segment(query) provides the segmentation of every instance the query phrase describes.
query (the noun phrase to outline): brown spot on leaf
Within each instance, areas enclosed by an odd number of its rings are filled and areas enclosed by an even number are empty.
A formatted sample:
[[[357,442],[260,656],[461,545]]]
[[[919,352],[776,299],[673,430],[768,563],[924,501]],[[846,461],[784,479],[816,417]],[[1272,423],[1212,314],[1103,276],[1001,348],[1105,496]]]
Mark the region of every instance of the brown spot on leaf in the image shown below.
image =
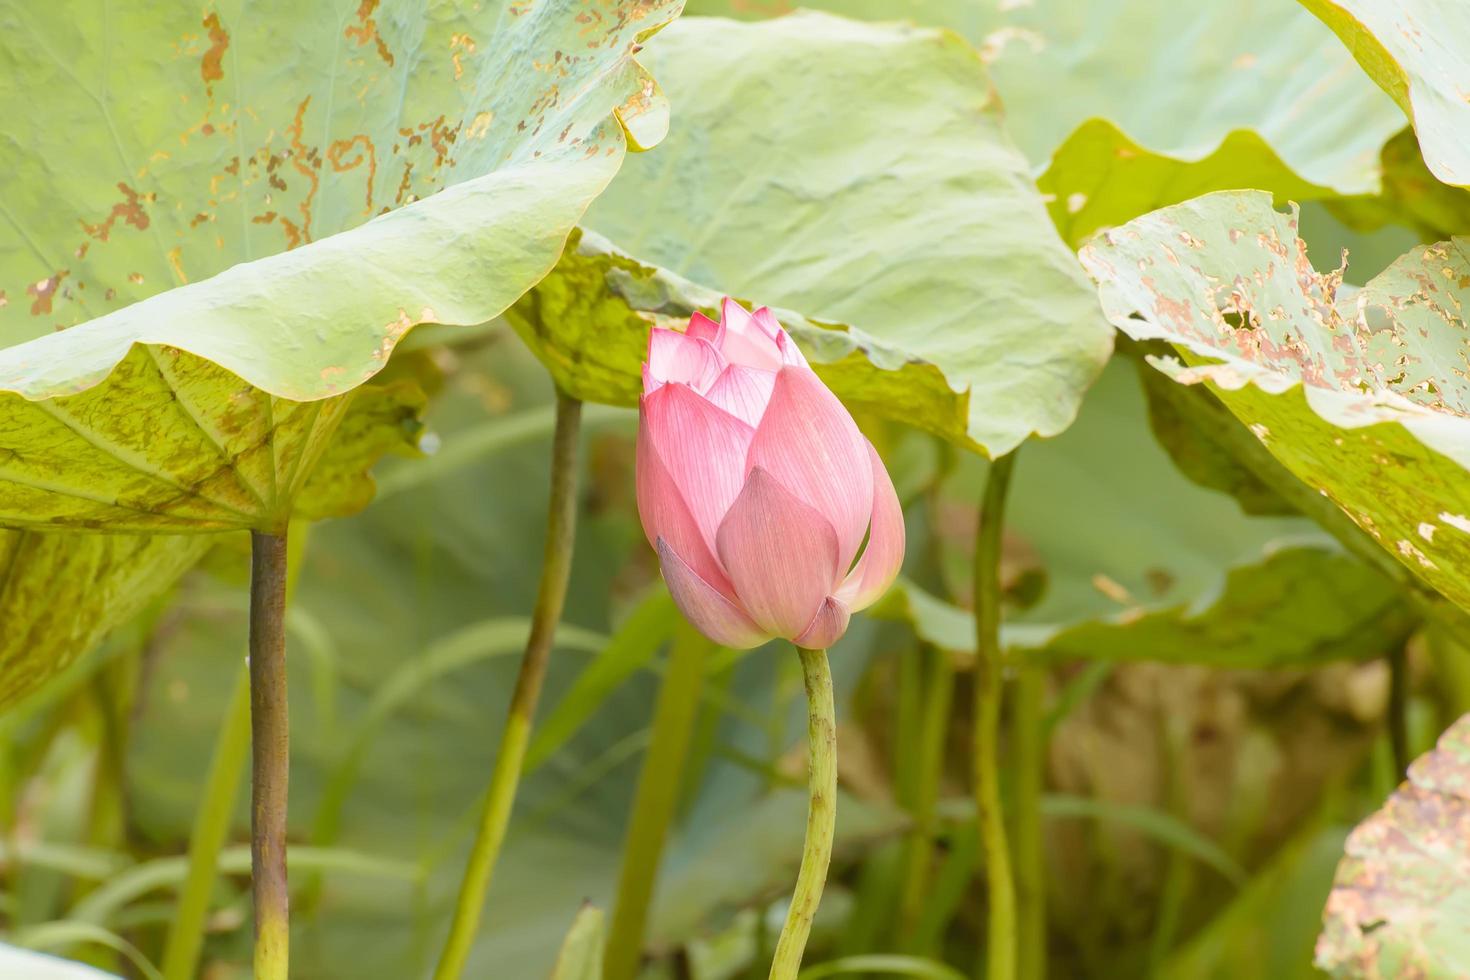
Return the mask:
[[[50,314],[53,301],[62,281],[69,275],[69,270],[63,269],[46,278],[31,284],[27,288],[26,292],[34,297],[30,311],[32,316]]]
[[[394,57],[378,32],[378,25],[372,15],[380,0],[361,0],[357,13],[358,25],[347,25],[344,34],[349,40],[354,40],[360,48],[371,41],[376,42],[376,49],[380,58],[390,67],[394,65]]]
[[[207,30],[211,45],[205,52],[201,60],[200,73],[208,92],[212,93],[212,82],[223,79],[222,58],[229,45],[229,35],[222,27],[217,13],[212,12],[203,19],[203,25]]]
[[[358,134],[350,139],[334,141],[328,148],[327,157],[335,172],[344,172],[360,166],[365,160],[368,164],[368,172],[366,182],[366,201],[364,214],[370,215],[372,211],[373,188],[375,181],[377,164],[374,144],[366,134]],[[360,143],[361,147],[354,156],[349,159],[343,158]]]
[[[148,229],[150,220],[143,206],[144,201],[152,203],[155,197],[151,194],[144,196],[123,182],[118,182],[117,186],[125,199],[121,202],[114,204],[109,214],[100,222],[96,224],[81,223],[83,230],[89,235],[102,241],[107,241],[116,222],[121,219],[127,224],[141,230]]]

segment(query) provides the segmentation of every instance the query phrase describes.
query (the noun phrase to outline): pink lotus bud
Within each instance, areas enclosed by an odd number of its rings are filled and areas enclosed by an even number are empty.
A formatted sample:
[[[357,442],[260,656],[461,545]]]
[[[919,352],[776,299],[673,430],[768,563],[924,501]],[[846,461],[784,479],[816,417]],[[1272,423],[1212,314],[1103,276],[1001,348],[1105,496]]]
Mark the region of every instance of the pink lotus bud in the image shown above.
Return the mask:
[[[837,398],[821,382],[767,307],[752,314],[726,297],[719,324],[696,312],[685,333],[655,328],[649,340],[637,446],[637,500],[645,532],[658,553],[666,583],[683,614],[705,635],[724,646],[748,649],[776,636],[810,648],[828,648],[845,632],[851,612],[874,603],[897,576],[904,555],[905,531],[899,500],[881,460]]]

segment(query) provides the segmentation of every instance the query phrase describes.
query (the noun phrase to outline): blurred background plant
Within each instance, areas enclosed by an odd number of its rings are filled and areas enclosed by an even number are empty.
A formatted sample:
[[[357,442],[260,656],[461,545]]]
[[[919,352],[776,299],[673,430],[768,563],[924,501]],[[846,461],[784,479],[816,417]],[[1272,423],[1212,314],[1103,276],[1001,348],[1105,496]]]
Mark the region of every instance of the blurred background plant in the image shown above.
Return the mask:
[[[603,925],[591,911],[651,899],[643,929],[612,924],[611,948],[634,941],[642,980],[762,977],[801,850],[805,803],[801,676],[789,651],[725,652],[682,635],[633,506],[634,397],[645,330],[730,294],[772,304],[886,459],[906,509],[910,549],[901,584],[835,647],[841,795],[836,856],[803,976],[973,976],[987,943],[988,895],[970,788],[975,674],[974,543],[988,457],[1018,450],[1001,551],[1005,706],[997,744],[1019,904],[1022,977],[1306,978],[1347,837],[1470,704],[1464,619],[1411,553],[1380,544],[1270,453],[1211,388],[1177,385],[1146,361],[1158,342],[1118,340],[1071,252],[1101,230],[1212,191],[1254,187],[1302,204],[1300,235],[1321,269],[1350,247],[1346,290],[1362,286],[1413,246],[1470,230],[1470,207],[1440,147],[1423,151],[1395,101],[1354,63],[1327,3],[1209,1],[1164,9],[1146,0],[820,4],[845,17],[917,19],[919,28],[788,13],[783,4],[698,0],[639,55],[673,105],[674,128],[658,147],[629,161],[580,222],[555,269],[502,315],[476,325],[419,327],[373,380],[426,393],[424,457],[379,463],[376,499],[355,517],[320,524],[301,545],[287,626],[291,654],[293,977],[426,976],[442,945],[529,624],[544,530],[555,385],[588,403],[582,419],[576,557],[525,775],[466,977],[594,977]],[[200,564],[99,642],[80,629],[67,649],[86,652],[0,714],[0,901],[5,941],[136,977],[175,976],[165,961],[202,816],[222,833],[216,881],[205,876],[198,975],[220,980],[250,975],[249,816],[237,728],[247,613],[248,544],[233,533],[167,565]],[[16,628],[24,532],[0,531]],[[0,334],[7,347],[33,335],[18,292]],[[396,51],[405,18],[386,8],[369,24]],[[1375,960],[1327,952],[1322,967],[1363,976]],[[1468,26],[1425,0],[1420,13],[1448,33]],[[651,752],[669,730],[684,732],[682,758]],[[684,713],[660,707],[660,688],[689,693]],[[474,41],[435,54],[447,73]],[[208,30],[189,42],[194,71]]]

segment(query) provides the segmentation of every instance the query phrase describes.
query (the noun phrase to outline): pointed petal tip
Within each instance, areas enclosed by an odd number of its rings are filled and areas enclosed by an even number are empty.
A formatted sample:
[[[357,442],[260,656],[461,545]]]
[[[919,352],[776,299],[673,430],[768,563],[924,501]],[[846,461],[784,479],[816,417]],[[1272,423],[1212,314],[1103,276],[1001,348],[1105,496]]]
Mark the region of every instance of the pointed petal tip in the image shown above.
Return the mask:
[[[850,621],[851,611],[842,601],[834,596],[827,596],[811,622],[801,634],[792,639],[796,645],[810,649],[827,649],[834,645],[845,633]]]

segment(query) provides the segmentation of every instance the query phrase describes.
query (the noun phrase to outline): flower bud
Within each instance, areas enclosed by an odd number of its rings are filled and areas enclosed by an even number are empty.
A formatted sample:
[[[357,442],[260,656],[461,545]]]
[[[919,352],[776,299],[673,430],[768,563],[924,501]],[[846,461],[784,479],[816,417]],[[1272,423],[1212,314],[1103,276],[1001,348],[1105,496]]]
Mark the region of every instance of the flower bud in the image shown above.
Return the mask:
[[[665,581],[682,613],[706,636],[725,647],[750,648],[777,636],[809,648],[828,648],[845,632],[851,613],[876,601],[896,577],[904,555],[905,533],[901,507],[883,462],[837,398],[825,387],[767,307],[751,313],[727,297],[718,323],[696,312],[685,333],[655,328],[649,338],[637,447],[637,500],[645,533],[658,552]]]

